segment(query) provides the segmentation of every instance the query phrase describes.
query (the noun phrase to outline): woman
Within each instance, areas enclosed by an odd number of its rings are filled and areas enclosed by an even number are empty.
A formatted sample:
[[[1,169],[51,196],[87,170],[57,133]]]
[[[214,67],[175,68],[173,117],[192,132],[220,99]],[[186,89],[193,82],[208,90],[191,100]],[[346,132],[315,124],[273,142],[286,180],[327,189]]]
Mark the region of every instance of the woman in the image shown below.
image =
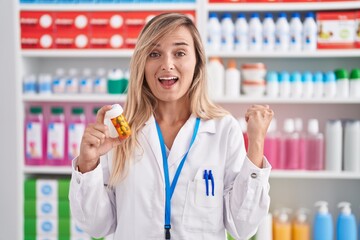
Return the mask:
[[[131,74],[128,95],[124,113],[130,124],[133,134],[127,139],[123,141],[109,137],[108,128],[104,123],[104,115],[112,106],[102,106],[97,115],[97,121],[86,128],[81,145],[80,155],[73,163],[73,170],[69,196],[72,214],[82,228],[92,236],[99,237],[114,233],[114,240],[172,239],[179,240],[224,239],[225,229],[237,239],[246,239],[255,233],[258,225],[268,211],[270,199],[268,195],[269,187],[268,180],[271,167],[263,155],[263,141],[274,112],[267,106],[253,106],[244,114],[247,120],[249,144],[246,154],[241,129],[236,120],[223,109],[214,105],[208,98],[206,81],[205,54],[198,31],[190,19],[182,14],[170,13],[159,15],[148,22],[140,34],[130,65]]]

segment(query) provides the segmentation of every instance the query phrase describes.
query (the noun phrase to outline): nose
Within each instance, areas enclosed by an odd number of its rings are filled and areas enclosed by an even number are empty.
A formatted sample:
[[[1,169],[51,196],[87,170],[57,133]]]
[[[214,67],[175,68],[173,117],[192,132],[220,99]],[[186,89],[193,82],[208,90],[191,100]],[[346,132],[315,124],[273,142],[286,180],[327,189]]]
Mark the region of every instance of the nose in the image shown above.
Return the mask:
[[[166,71],[173,70],[174,68],[174,62],[172,56],[166,55],[164,55],[163,58],[163,60],[161,64],[161,69]]]

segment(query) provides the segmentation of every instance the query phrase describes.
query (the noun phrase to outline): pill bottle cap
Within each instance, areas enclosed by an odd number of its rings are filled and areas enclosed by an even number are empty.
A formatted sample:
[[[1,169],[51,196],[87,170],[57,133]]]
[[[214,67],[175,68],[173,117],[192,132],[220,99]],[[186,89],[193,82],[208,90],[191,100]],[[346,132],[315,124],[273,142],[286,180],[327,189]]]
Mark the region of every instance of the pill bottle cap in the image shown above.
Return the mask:
[[[110,110],[106,112],[105,117],[105,118],[110,119],[117,117],[123,113],[123,108],[118,104],[113,104],[111,109]]]
[[[34,107],[30,107],[30,113],[33,114],[41,114],[42,112],[42,108],[38,106],[32,106]]]

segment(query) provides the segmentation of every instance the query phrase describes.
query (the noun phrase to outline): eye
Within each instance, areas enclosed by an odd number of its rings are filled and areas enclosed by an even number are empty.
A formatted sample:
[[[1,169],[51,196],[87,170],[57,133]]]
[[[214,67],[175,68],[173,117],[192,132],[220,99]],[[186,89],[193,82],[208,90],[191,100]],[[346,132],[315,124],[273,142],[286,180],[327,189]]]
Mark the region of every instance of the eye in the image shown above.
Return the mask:
[[[177,51],[179,52],[176,52],[176,56],[181,57],[186,55],[185,52],[181,51]]]
[[[160,56],[161,55],[157,52],[151,52],[149,55],[150,58],[155,58]]]

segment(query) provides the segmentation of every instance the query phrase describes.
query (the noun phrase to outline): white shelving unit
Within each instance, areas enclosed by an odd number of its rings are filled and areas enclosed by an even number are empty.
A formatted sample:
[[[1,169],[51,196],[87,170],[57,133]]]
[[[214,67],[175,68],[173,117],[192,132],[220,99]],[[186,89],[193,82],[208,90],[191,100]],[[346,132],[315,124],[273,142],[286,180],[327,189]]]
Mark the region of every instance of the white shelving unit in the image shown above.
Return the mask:
[[[304,207],[314,210],[313,203],[318,200],[325,200],[329,201],[331,212],[336,215],[336,203],[343,200],[350,201],[354,206],[353,211],[360,217],[360,195],[359,191],[360,173],[353,173],[345,172],[337,173],[321,171],[316,172],[300,171],[275,171],[271,172],[271,193],[272,203],[271,210],[281,206],[293,208]],[[196,21],[204,41],[206,38],[206,20],[209,12],[242,12],[315,11],[360,9],[360,1],[309,3],[249,3],[211,4],[204,0],[198,0],[193,4],[106,4],[52,5],[24,4],[18,6],[17,11],[27,10],[34,11],[133,11],[190,10],[196,10]],[[318,118],[321,124],[320,130],[324,130],[325,120],[333,118],[351,118],[360,119],[360,99],[290,99],[259,97],[242,97],[238,98],[223,98],[214,100],[225,107],[237,117],[242,116],[250,104],[270,104],[275,112],[275,116],[280,123],[287,117],[302,117],[305,121],[311,118]],[[263,61],[270,70],[329,71],[339,67],[350,69],[360,66],[360,49],[340,50],[320,50],[313,52],[284,53],[272,52],[268,53],[260,52],[233,52],[229,53],[219,52],[207,52],[208,57],[218,56],[225,59],[236,58],[238,63]],[[30,73],[53,72],[58,67],[65,67],[72,66],[80,68],[87,67],[97,67],[105,65],[127,67],[133,51],[128,50],[23,50],[18,49],[18,66],[19,78],[15,80],[21,85],[22,75]],[[19,99],[17,107],[21,117],[18,123],[22,124],[25,106],[31,103],[62,103],[66,104],[77,103],[85,104],[91,103],[125,102],[126,96],[122,95],[22,95],[17,93]],[[34,167],[22,166],[21,170],[24,177],[28,175],[70,175],[70,167]],[[23,153],[23,144],[21,141],[17,148],[18,152]],[[21,139],[23,139],[23,129],[17,131]],[[24,158],[18,160],[24,162]]]

